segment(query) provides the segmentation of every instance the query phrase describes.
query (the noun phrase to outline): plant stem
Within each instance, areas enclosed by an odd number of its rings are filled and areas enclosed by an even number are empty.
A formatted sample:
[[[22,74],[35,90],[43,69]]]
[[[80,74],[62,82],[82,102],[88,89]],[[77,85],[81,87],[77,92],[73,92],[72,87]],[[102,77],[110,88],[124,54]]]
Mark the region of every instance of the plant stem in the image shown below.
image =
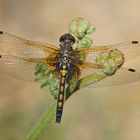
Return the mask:
[[[55,99],[52,105],[49,109],[49,110],[46,111],[48,112],[44,112],[46,113],[42,115],[42,116],[37,122],[34,126],[29,134],[26,139],[27,140],[37,140],[44,130],[44,129],[48,127],[52,119],[54,118],[56,109],[56,101]]]

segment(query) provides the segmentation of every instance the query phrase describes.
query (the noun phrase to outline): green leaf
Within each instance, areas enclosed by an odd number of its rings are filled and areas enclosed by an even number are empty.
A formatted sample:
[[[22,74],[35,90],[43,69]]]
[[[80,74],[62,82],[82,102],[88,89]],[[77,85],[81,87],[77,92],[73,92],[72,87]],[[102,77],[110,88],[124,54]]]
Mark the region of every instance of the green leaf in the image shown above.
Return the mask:
[[[66,88],[66,92],[65,97],[66,95],[65,100],[66,100],[70,97],[73,92],[74,91],[77,84],[78,79],[78,75],[76,71],[75,73],[74,73],[68,77],[69,81],[68,79],[68,87]]]
[[[85,77],[80,79],[79,81],[78,79],[77,85],[74,91],[75,92],[80,89],[82,88],[90,85],[103,79],[107,77],[109,75],[107,75],[103,73],[95,73],[97,72],[94,73],[89,75]]]

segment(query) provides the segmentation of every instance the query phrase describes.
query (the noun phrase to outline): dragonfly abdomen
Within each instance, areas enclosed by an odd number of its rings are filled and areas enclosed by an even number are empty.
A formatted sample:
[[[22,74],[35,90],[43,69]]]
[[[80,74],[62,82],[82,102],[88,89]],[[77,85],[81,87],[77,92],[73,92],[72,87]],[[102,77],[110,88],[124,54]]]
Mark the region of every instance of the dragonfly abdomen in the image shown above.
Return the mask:
[[[62,64],[60,70],[60,82],[58,95],[57,102],[56,117],[56,123],[60,123],[61,121],[61,117],[63,112],[64,98],[65,85],[68,73],[67,64]]]

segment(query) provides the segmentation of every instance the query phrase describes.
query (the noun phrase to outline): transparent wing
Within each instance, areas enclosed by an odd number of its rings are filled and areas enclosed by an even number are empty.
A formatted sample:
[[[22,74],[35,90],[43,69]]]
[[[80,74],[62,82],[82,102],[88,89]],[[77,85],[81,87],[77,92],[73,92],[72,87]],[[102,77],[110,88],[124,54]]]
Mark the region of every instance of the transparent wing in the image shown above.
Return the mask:
[[[120,59],[120,57],[116,57],[114,58],[117,54],[117,53],[113,56],[112,53],[114,51],[111,51],[111,53],[104,53],[102,54],[108,57],[103,57],[103,59],[100,55],[99,59],[101,63],[98,64],[102,64],[103,61],[103,68],[102,65],[97,65],[96,63],[97,61],[93,63],[92,62],[88,62],[86,61],[79,66],[81,73],[80,78],[83,78],[87,76],[94,81],[100,81],[101,79],[101,82],[98,82],[99,84],[94,83],[96,84],[93,86],[98,87],[103,87],[108,86],[119,85],[128,83],[133,82],[139,80],[140,76],[140,74],[133,69],[123,68],[122,69],[123,60]],[[90,78],[91,74],[93,77]],[[108,78],[105,78],[106,77]],[[106,79],[103,79],[104,78]]]
[[[97,80],[98,82],[93,82],[93,84],[92,84],[88,87],[96,88],[103,87],[107,87],[121,85],[130,83],[138,81],[140,78],[140,73],[135,70],[130,68],[125,68],[123,67],[119,69],[115,74],[111,76],[107,76],[107,77],[103,79],[101,77],[100,81],[98,81],[98,77]],[[99,73],[99,75],[102,74],[98,72],[100,71],[94,71],[95,74],[96,72],[97,76]],[[94,72],[90,73],[93,74],[93,73]]]
[[[31,82],[35,82],[35,69],[36,63],[30,63],[25,60],[21,59],[18,58],[18,60],[16,57],[7,55],[2,55],[2,57],[0,59],[0,72],[8,75],[18,79]]]
[[[52,45],[43,43],[40,42],[27,40],[10,34],[5,32],[0,31],[0,51],[2,54],[5,53],[10,55],[17,56],[25,58],[28,57],[46,57],[50,54],[56,52],[60,51],[58,50],[60,49]]]
[[[52,45],[42,43],[28,40],[21,38],[15,36],[1,31],[0,34],[0,72],[4,73],[19,79],[28,81],[33,82],[35,78],[35,68],[36,64],[41,62],[46,63],[51,63],[52,59],[54,61],[56,60],[53,59],[57,54],[59,51],[60,50],[56,47]],[[50,61],[48,56],[51,56],[53,55],[54,56],[53,58],[51,57],[51,60]]]
[[[85,49],[76,50],[72,53],[79,53],[81,55],[86,55],[86,61],[89,62],[94,62],[95,59],[99,53],[104,51],[108,51],[112,49],[117,49],[119,50],[124,54],[125,60],[126,61],[134,58],[140,56],[140,43],[137,41],[129,41],[125,42],[112,45],[100,46],[95,46]]]
[[[87,76],[88,75],[94,72],[98,72],[100,69],[101,68],[100,65],[97,65],[96,57],[100,58],[102,59],[98,59],[101,63],[104,61],[105,61],[104,64],[108,63],[110,66],[110,62],[112,61],[117,62],[115,59],[119,60],[120,64],[119,65],[117,64],[118,67],[120,67],[125,61],[136,57],[140,55],[140,45],[138,41],[127,41],[129,42],[125,42],[117,44],[104,46],[95,46],[90,48],[75,50],[72,52],[75,54],[79,54],[81,60],[81,58],[84,59],[79,61],[83,62],[77,66],[81,69],[81,77]],[[122,63],[120,60],[120,59],[122,59]]]
[[[139,41],[129,41],[125,42],[117,44],[112,45],[108,45],[109,48],[112,49],[116,48],[120,50],[122,50],[120,51],[124,54],[125,60],[126,61],[134,58],[140,56],[140,45]]]

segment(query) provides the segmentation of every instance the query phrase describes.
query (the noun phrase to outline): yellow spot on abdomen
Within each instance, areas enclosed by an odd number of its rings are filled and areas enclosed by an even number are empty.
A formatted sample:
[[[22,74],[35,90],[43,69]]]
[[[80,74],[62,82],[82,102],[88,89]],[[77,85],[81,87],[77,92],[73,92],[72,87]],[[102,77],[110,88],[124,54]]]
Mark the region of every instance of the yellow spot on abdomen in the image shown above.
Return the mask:
[[[62,70],[59,72],[63,75],[61,76],[65,76],[68,71],[66,70]]]
[[[63,94],[60,94],[59,96],[59,100],[62,100],[63,98]]]
[[[63,103],[62,102],[58,102],[58,107],[61,108]]]
[[[61,83],[64,84],[65,78],[63,76],[61,79]]]
[[[63,65],[62,68],[65,69],[66,69],[66,65]]]
[[[64,88],[63,84],[62,86],[61,84],[60,91],[63,92]]]

